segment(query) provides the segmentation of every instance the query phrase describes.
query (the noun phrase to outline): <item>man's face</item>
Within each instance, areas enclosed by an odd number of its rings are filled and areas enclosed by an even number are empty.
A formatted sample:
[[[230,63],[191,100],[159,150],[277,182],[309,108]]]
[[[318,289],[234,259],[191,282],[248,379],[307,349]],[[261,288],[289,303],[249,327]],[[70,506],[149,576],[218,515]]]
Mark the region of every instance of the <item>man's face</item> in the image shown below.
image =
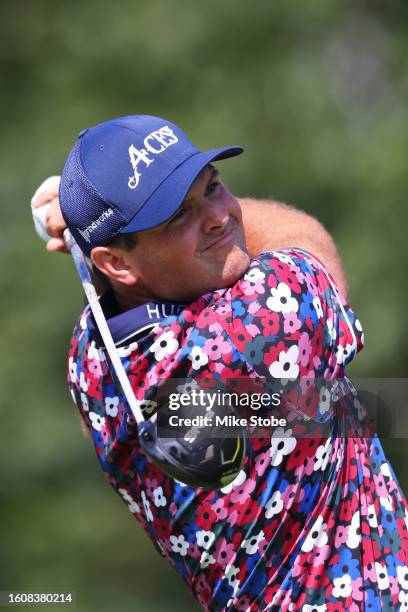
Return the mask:
[[[171,219],[158,227],[137,234],[137,246],[127,254],[127,262],[137,270],[139,278],[135,288],[147,298],[185,301],[193,299],[209,291],[229,286],[238,280],[248,267],[249,261],[245,242],[241,211],[238,201],[226,188],[218,177],[218,172],[213,166],[207,166],[200,174],[191,187],[182,205]]]

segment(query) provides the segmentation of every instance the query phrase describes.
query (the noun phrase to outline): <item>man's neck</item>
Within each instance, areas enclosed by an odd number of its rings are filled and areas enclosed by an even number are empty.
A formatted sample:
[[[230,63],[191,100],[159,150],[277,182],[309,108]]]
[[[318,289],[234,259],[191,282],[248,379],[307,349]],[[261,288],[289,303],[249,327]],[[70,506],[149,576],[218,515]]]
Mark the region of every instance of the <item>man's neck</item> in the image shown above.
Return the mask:
[[[138,306],[153,302],[158,302],[179,304],[188,303],[190,300],[181,300],[166,298],[153,294],[145,288],[133,286],[129,286],[113,282],[111,282],[110,287],[113,292],[118,308],[120,312],[125,312]]]
[[[137,291],[132,287],[120,285],[116,283],[112,283],[112,288],[118,307],[121,312],[124,312],[142,304],[150,302],[155,300],[154,296],[150,295],[144,295]]]
[[[109,289],[113,292],[118,308],[121,312],[125,312],[138,306],[149,303],[154,302],[169,304],[187,304],[194,301],[200,297],[199,295],[188,297],[166,297],[154,294],[147,287],[140,285],[136,285],[130,286],[110,280],[109,285]]]

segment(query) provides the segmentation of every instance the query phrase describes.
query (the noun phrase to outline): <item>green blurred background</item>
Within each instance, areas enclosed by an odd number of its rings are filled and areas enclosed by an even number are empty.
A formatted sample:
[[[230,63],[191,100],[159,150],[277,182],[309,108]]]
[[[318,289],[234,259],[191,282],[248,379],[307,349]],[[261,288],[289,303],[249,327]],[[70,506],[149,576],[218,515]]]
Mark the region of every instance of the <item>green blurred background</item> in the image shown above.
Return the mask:
[[[1,125],[1,322],[2,356],[0,374],[1,446],[1,533],[0,590],[76,591],[78,611],[195,610],[197,606],[172,569],[159,557],[132,517],[103,479],[91,447],[79,430],[79,420],[65,386],[65,360],[70,333],[82,302],[82,293],[70,258],[59,255],[50,256],[33,232],[28,203],[33,191],[46,176],[59,173],[65,156],[81,129],[115,116],[136,113],[159,114],[179,124],[199,146],[210,148],[227,144],[244,144],[246,155],[221,165],[224,180],[237,195],[272,197],[294,204],[319,218],[335,237],[349,278],[351,303],[365,326],[366,347],[352,366],[353,375],[363,377],[403,377],[407,375],[406,303],[408,155],[407,111],[408,4],[403,2],[311,0],[237,2],[232,0],[122,0],[116,4],[94,0],[2,0],[0,7]],[[384,444],[404,490],[408,492],[407,442],[389,439]]]

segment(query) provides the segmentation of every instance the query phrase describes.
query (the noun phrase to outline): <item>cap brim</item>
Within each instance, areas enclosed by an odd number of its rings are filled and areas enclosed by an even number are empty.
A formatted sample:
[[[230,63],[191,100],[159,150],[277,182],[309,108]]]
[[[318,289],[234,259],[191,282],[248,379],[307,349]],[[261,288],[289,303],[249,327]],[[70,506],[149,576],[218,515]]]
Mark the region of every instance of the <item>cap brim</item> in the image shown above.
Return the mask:
[[[235,146],[211,150],[195,154],[184,162],[174,170],[172,174],[165,179],[138,211],[129,223],[122,229],[120,233],[129,233],[151,229],[163,223],[167,220],[175,213],[182,203],[186,196],[192,184],[202,170],[212,161],[220,160],[239,155],[244,151],[242,147]]]

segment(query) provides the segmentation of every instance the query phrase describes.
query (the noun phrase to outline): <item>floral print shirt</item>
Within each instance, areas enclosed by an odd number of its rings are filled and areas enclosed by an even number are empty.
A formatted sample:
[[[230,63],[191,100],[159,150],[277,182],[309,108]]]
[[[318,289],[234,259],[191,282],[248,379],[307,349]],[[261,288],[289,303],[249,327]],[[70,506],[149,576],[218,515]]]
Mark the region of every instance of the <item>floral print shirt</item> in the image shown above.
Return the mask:
[[[109,359],[95,329],[90,309],[86,306],[73,333],[70,350],[68,380],[72,395],[90,432],[102,471],[159,551],[171,563],[205,610],[300,610],[304,612],[378,610],[408,610],[408,506],[376,435],[360,436],[358,427],[363,408],[354,392],[346,396],[339,415],[329,420],[331,431],[323,437],[296,436],[292,427],[278,428],[264,436],[249,437],[245,461],[234,482],[217,491],[195,490],[169,477],[149,460],[139,446],[135,421],[111,370]],[[166,314],[166,305],[155,304],[147,306],[162,312],[156,325],[141,325],[131,334],[124,324],[133,312],[119,314],[107,306],[108,323],[119,330],[118,349],[140,407],[147,419],[158,409],[153,395],[161,379],[173,377],[211,386],[211,381],[239,378],[287,379],[300,381],[287,387],[293,405],[317,422],[331,411],[323,386],[317,394],[313,381],[324,380],[352,388],[343,370],[363,346],[362,326],[345,300],[335,289],[334,281],[313,256],[297,249],[287,249],[263,254],[253,259],[247,273],[234,286],[204,295],[189,305],[179,305]],[[350,435],[350,419],[357,436]]]

